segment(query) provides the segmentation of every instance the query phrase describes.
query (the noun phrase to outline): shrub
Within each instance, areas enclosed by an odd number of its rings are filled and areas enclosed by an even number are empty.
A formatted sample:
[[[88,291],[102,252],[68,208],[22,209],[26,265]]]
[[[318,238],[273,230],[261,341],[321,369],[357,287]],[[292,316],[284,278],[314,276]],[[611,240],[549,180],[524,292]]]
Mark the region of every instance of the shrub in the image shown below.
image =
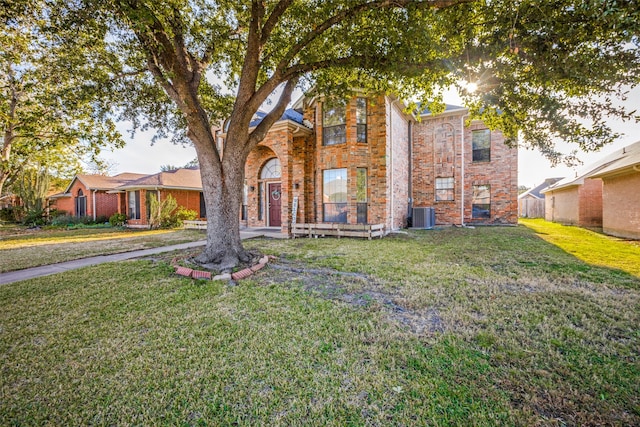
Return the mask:
[[[154,197],[150,199],[150,213],[149,224],[151,229],[164,228],[171,228],[176,226],[176,222],[175,215],[173,214],[177,207],[177,201],[169,194],[167,198],[160,202]]]
[[[199,217],[198,213],[194,210],[190,210],[180,206],[175,213],[175,226],[182,226],[185,220],[194,220]]]
[[[31,226],[40,226],[45,225],[46,219],[44,216],[44,210],[31,210],[27,211],[25,216],[23,217],[22,222],[24,225]]]
[[[116,227],[117,226],[123,226],[125,223],[127,218],[125,214],[119,213],[114,213],[108,220],[111,225],[112,226]]]
[[[62,215],[56,217],[51,220],[51,225],[56,226],[74,226],[80,224],[94,224],[92,217],[88,216],[77,217],[70,215]]]
[[[109,222],[109,218],[105,215],[100,215],[102,216],[97,216],[96,220],[95,221],[96,224],[104,224]]]
[[[11,207],[8,207],[0,209],[0,221],[12,222],[16,220],[14,215],[13,208]]]

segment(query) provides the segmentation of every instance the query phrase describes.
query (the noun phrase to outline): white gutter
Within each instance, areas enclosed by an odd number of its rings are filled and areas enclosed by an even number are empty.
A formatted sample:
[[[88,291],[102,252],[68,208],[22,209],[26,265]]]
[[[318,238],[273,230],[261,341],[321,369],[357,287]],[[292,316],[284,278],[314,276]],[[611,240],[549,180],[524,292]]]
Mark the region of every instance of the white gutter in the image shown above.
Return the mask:
[[[93,206],[93,221],[95,222],[97,218],[96,211],[96,194],[97,190],[95,188],[93,191],[93,198],[92,202]]]

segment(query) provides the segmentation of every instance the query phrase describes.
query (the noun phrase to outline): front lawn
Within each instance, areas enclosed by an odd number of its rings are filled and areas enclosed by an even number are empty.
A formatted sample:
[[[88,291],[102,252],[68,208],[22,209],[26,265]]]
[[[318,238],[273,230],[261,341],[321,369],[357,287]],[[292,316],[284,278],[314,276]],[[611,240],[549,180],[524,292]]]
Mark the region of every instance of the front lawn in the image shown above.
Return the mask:
[[[69,230],[49,230],[27,231],[23,228],[14,230],[10,233],[0,234],[0,273],[83,258],[93,256],[111,254],[170,245],[205,239],[206,237],[202,232],[195,230],[140,230],[109,228],[88,228]]]
[[[98,266],[0,287],[0,391],[0,425],[55,425],[379,425],[640,425],[640,278],[619,270],[588,264],[544,240],[525,227],[425,230],[372,241],[343,239],[252,240],[246,245],[277,256],[278,260],[239,285],[177,278],[163,261],[138,261]]]

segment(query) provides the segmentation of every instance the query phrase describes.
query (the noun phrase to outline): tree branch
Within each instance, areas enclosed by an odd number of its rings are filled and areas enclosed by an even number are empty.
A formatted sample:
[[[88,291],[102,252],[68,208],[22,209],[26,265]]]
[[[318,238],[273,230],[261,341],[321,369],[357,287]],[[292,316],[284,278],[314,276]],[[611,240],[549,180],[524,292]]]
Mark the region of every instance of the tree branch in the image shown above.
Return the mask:
[[[335,25],[355,16],[365,11],[369,10],[391,8],[404,8],[410,4],[421,6],[437,8],[442,8],[472,1],[473,0],[438,0],[434,1],[396,0],[378,0],[359,4],[344,10],[332,16],[317,26],[287,52],[276,68],[276,70],[282,70],[286,69],[291,61],[307,46],[314,40]]]
[[[286,109],[286,107],[291,100],[291,96],[298,82],[298,78],[294,77],[287,82],[279,99],[276,105],[263,119],[250,134],[248,142],[244,148],[244,152],[245,156],[260,142],[264,139],[269,130],[281,117]]]
[[[263,27],[261,33],[261,40],[260,42],[261,46],[264,46],[269,38],[273,30],[281,17],[287,9],[293,2],[293,0],[280,0],[268,18]]]

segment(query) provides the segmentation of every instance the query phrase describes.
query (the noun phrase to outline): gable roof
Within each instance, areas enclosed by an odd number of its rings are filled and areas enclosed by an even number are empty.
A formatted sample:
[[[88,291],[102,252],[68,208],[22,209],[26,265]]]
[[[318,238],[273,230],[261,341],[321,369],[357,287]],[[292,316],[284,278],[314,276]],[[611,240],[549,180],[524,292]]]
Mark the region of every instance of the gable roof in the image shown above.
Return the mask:
[[[119,191],[142,189],[158,189],[162,188],[169,189],[177,189],[202,191],[202,183],[199,168],[185,168],[162,172],[156,174],[143,176],[141,178],[128,182],[113,189]]]
[[[637,159],[640,151],[640,141],[618,150],[608,155],[577,172],[575,177],[568,177],[561,180],[544,190],[543,193],[573,186],[582,185],[585,179],[599,177],[609,172],[627,167],[633,167],[634,163],[627,164],[630,160],[632,163],[634,158]]]
[[[468,111],[465,107],[452,104],[445,104],[445,109],[441,114]],[[426,116],[434,114],[428,109],[430,108],[426,107],[420,112],[420,116]],[[418,110],[420,110],[421,105],[422,104],[418,103]]]
[[[545,197],[542,191],[555,183],[559,181],[564,178],[547,178],[544,182],[533,188],[526,191],[518,196],[519,199],[529,196],[539,199],[543,199]]]
[[[619,175],[634,171],[640,172],[640,141],[625,147],[618,151],[619,157],[615,160],[596,173],[592,175],[593,178]]]
[[[143,174],[131,173],[125,172],[111,177],[103,175],[85,174],[79,174],[74,177],[65,190],[64,193],[68,193],[76,180],[78,180],[89,190],[111,190],[126,183],[140,178],[146,176]]]

